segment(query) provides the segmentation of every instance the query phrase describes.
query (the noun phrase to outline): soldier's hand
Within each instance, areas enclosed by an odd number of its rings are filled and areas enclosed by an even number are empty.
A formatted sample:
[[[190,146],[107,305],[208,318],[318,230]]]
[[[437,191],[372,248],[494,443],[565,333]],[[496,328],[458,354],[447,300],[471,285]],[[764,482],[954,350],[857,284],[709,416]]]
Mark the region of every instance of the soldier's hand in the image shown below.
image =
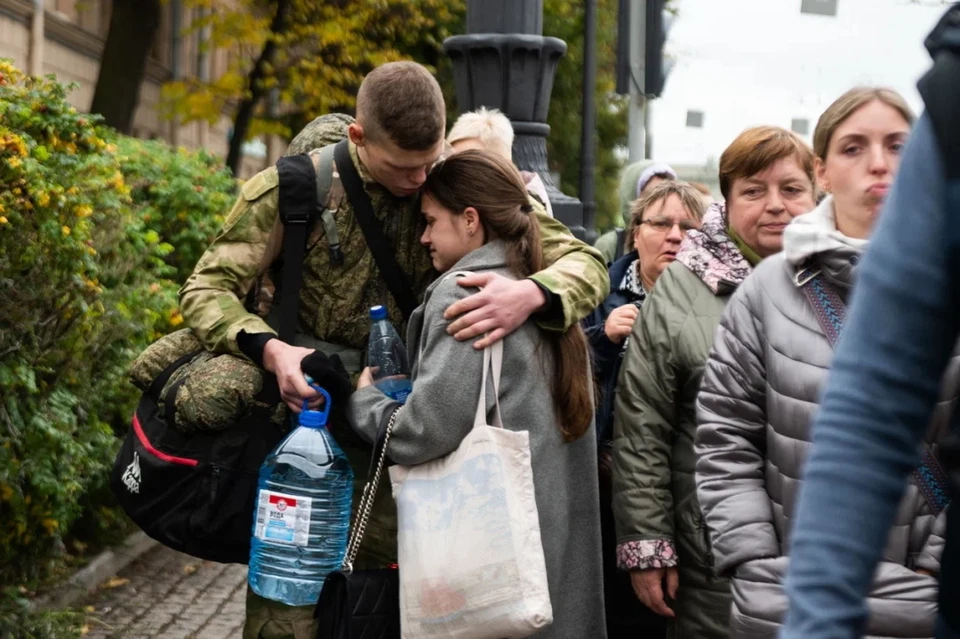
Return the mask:
[[[522,325],[535,312],[546,304],[547,300],[537,284],[530,280],[513,280],[494,273],[484,273],[458,278],[457,282],[464,287],[482,287],[481,291],[451,305],[445,312],[444,317],[449,320],[456,318],[448,327],[447,332],[460,342],[486,333],[485,337],[474,344],[475,349],[482,349],[504,338]]]
[[[289,345],[278,339],[270,339],[264,347],[263,356],[263,363],[265,368],[276,376],[282,399],[297,414],[301,413],[303,401],[308,399],[311,410],[321,406],[324,398],[314,389],[308,385],[301,369],[301,361],[315,351],[310,349]]]

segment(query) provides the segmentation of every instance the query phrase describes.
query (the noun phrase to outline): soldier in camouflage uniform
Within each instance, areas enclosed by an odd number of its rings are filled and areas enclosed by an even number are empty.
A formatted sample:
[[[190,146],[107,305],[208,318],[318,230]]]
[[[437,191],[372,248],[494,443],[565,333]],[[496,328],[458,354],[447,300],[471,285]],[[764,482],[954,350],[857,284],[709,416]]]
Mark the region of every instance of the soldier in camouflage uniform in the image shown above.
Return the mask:
[[[302,399],[316,400],[316,393],[304,383],[299,361],[313,350],[282,343],[264,317],[273,305],[269,268],[281,253],[283,229],[278,217],[278,173],[272,166],[246,182],[218,237],[207,250],[179,294],[183,317],[208,350],[248,357],[276,375],[284,400],[296,411]],[[428,251],[418,242],[424,228],[417,193],[429,169],[444,152],[444,102],[435,79],[421,66],[408,62],[383,65],[366,76],[357,98],[357,122],[349,124],[350,154],[372,203],[376,215],[419,299],[435,275]],[[486,290],[462,301],[459,311],[469,311],[450,326],[460,340],[483,334],[510,333],[534,313],[542,326],[561,331],[579,321],[604,299],[608,290],[606,271],[598,253],[570,235],[567,229],[541,212],[537,213],[543,236],[545,261],[552,266],[524,281],[502,279],[487,282]],[[405,321],[381,276],[335,171],[326,206],[334,217],[344,257],[342,265],[334,265],[325,247],[324,228],[319,224],[311,233],[304,263],[298,331],[309,338],[362,352],[366,345],[369,330],[368,309],[382,303],[400,334],[405,334]],[[314,639],[313,607],[290,608],[259,597],[248,590],[245,639]],[[388,490],[380,490],[355,567],[359,569],[379,567],[396,562],[396,513]],[[351,461],[361,490],[371,454],[334,410],[331,427]],[[332,142],[337,132],[320,127],[306,135],[316,142]],[[253,291],[256,306],[249,311],[243,300]],[[314,144],[298,136],[300,151]],[[336,129],[346,122],[328,121]],[[360,500],[355,490],[354,505]]]

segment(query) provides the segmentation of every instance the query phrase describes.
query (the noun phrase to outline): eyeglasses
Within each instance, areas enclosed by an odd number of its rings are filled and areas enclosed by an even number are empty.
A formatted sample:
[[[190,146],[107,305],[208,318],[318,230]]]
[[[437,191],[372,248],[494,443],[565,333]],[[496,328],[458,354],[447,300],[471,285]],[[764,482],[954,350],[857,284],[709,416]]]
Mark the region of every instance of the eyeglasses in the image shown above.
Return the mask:
[[[655,217],[647,220],[642,220],[639,224],[647,224],[656,231],[661,232],[669,232],[675,226],[679,226],[680,230],[685,233],[692,230],[697,230],[699,225],[695,220],[687,219],[676,221],[672,219],[663,217]]]

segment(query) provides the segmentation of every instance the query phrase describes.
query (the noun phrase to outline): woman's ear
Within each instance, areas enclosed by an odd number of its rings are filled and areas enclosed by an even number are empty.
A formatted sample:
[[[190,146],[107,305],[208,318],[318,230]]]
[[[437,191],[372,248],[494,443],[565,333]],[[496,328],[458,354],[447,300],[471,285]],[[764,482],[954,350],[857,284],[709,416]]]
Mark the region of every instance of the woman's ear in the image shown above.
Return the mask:
[[[830,193],[831,189],[829,181],[826,175],[826,170],[825,163],[821,158],[817,157],[814,162],[814,165],[817,182],[817,184],[822,192]]]
[[[473,207],[467,207],[463,213],[464,224],[467,231],[468,235],[472,236],[481,230],[480,216],[477,210]]]

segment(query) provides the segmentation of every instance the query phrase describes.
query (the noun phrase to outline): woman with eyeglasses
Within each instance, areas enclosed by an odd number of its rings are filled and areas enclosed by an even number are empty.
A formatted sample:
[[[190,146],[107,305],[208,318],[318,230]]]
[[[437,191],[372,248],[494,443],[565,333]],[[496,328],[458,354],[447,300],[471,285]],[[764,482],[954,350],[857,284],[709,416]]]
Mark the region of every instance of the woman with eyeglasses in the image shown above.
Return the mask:
[[[611,292],[602,305],[581,322],[590,343],[599,392],[599,409],[596,417],[600,478],[601,528],[603,545],[604,589],[608,638],[631,637],[643,630],[652,639],[651,631],[663,636],[664,622],[634,598],[627,573],[618,573],[616,566],[616,542],[613,520],[610,476],[614,396],[626,340],[645,300],[660,275],[674,260],[687,231],[698,228],[705,208],[700,195],[693,186],[672,180],[662,182],[642,192],[639,198],[631,204],[630,221],[626,238],[625,254],[610,266]]]
[[[723,310],[733,292],[761,260],[780,251],[783,232],[791,218],[814,209],[814,155],[799,137],[779,127],[756,127],[743,132],[721,155],[719,181],[726,204],[710,205],[699,230],[689,230],[673,260],[659,278],[628,338],[616,391],[613,436],[613,507],[616,526],[618,567],[629,572],[635,596],[656,613],[670,619],[670,636],[710,639],[727,637],[730,600],[728,581],[714,576],[710,549],[694,481],[695,404],[703,370]]]
[[[698,401],[699,425],[696,438],[698,494],[712,538],[716,569],[731,576],[733,599],[731,636],[747,638],[776,637],[788,606],[784,586],[794,509],[802,484],[803,468],[812,440],[811,426],[833,359],[835,342],[843,328],[844,308],[855,288],[858,266],[885,198],[900,165],[900,156],[914,117],[904,98],[890,89],[868,87],[852,89],[836,100],[820,117],[814,135],[818,181],[829,195],[815,210],[793,220],[784,234],[782,254],[764,262],[734,295],[723,316],[705,371]],[[865,634],[871,637],[932,638],[937,610],[937,575],[947,516],[936,486],[937,461],[927,458],[905,492],[867,602],[871,611]],[[958,369],[955,361],[943,383],[941,401],[929,425],[927,441],[931,457],[939,438],[949,430],[949,419],[958,395]],[[886,318],[877,317],[878,331]]]

